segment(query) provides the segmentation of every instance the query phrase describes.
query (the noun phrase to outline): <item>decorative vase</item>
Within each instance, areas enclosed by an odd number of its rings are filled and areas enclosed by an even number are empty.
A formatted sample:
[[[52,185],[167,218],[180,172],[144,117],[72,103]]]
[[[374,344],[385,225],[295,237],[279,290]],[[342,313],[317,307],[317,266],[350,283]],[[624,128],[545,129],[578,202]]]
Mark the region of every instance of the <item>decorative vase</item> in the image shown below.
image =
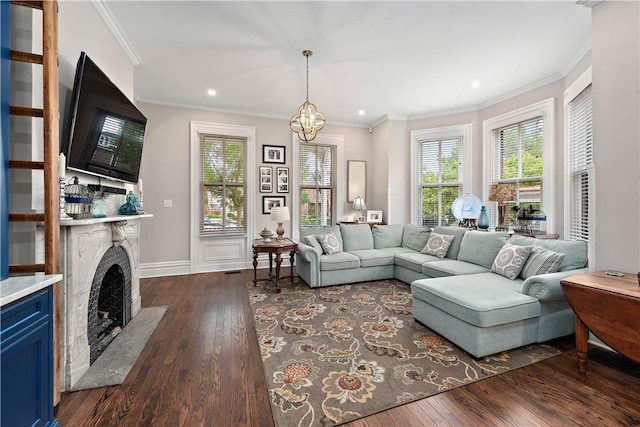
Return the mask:
[[[264,227],[264,228],[260,233],[261,237],[262,237],[264,242],[266,243],[271,242],[271,238],[273,235],[273,231],[268,228],[269,227]]]
[[[489,227],[489,219],[486,211],[486,207],[482,205],[480,215],[478,219],[478,223],[477,224],[479,229],[487,230]]]

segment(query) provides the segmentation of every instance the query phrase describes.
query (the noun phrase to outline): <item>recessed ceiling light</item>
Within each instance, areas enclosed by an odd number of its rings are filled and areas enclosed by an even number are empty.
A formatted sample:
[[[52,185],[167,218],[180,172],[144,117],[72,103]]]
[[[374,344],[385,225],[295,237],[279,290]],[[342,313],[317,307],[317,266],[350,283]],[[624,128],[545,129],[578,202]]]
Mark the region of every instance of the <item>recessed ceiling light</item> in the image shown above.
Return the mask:
[[[476,80],[474,80],[475,81],[472,81],[470,86],[472,87],[470,88],[478,88],[480,86],[480,82]]]
[[[365,110],[362,110],[362,109],[358,111],[358,115],[361,116],[365,115],[366,114]]]
[[[213,89],[209,89],[207,92],[208,95],[210,96],[214,96],[216,95],[216,91]]]

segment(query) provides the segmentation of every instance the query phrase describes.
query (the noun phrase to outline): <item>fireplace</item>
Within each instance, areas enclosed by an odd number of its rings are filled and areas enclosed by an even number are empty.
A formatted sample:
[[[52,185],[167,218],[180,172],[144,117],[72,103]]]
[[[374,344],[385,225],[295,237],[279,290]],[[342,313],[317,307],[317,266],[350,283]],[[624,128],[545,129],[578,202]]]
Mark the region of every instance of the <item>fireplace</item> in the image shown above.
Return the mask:
[[[100,355],[115,337],[139,311],[141,306],[139,287],[139,218],[152,215],[139,215],[131,217],[114,217],[61,221],[61,239],[62,249],[61,266],[64,277],[59,303],[60,323],[60,374],[61,391],[69,391]]]
[[[126,251],[119,246],[111,246],[104,255],[97,268],[94,276],[89,297],[87,327],[88,341],[90,349],[90,364],[92,365],[95,361],[131,319],[131,269]]]

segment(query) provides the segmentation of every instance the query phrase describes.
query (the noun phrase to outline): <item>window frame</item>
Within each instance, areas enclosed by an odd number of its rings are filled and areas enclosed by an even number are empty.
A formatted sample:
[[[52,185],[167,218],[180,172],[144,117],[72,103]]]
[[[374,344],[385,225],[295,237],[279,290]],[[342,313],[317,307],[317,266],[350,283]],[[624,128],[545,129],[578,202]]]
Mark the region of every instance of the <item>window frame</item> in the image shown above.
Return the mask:
[[[256,148],[256,127],[196,121],[190,121],[190,200],[186,202],[190,207],[190,241],[189,272],[193,274],[203,272],[242,268],[250,268],[252,256],[253,231],[255,228],[255,215],[256,195],[257,187],[250,184],[256,182],[255,154]],[[219,233],[215,235],[199,236],[200,204],[200,154],[199,133],[228,135],[247,138],[246,153],[246,166],[245,175],[247,184],[246,197],[246,230],[245,234],[235,233]]]
[[[247,219],[248,213],[246,209],[249,185],[246,178],[247,148],[247,137],[204,133],[200,132],[198,136],[200,140],[200,166],[198,173],[200,178],[199,209],[199,233],[201,237],[221,235],[229,236],[230,235],[242,235],[246,234],[247,228]],[[219,184],[206,182],[204,181],[202,165],[203,165],[203,145],[207,137],[222,139],[223,148],[226,145],[227,139],[234,140],[241,140],[243,147],[243,169],[244,183],[230,183],[224,180]],[[223,192],[226,193],[227,188],[238,187],[243,187],[243,204],[244,212],[242,212],[244,219],[244,223],[242,227],[228,228],[223,224],[221,229],[205,230],[204,225],[204,216],[203,214],[205,205],[204,198],[204,192],[206,187],[221,187]],[[223,214],[223,223],[226,217],[224,206],[222,208]]]
[[[292,148],[294,162],[292,166],[294,181],[290,181],[296,183],[295,188],[290,186],[291,192],[292,236],[294,240],[299,240],[300,231],[300,191],[301,187],[300,148],[301,144],[313,144],[332,145],[336,146],[335,173],[335,182],[332,191],[335,192],[335,217],[332,225],[337,224],[339,220],[343,215],[346,196],[346,192],[345,188],[346,184],[345,174],[346,162],[344,156],[344,137],[341,135],[319,134],[313,142],[305,143],[300,141],[296,134],[292,134]]]
[[[493,144],[493,134],[496,130],[541,116],[543,121],[543,160],[541,208],[547,216],[546,224],[547,232],[553,232],[556,228],[555,189],[555,166],[556,162],[555,147],[556,124],[555,107],[555,99],[554,97],[484,120],[483,125],[483,199],[488,204],[490,185],[494,183],[493,178],[495,148]],[[488,206],[488,210],[493,213],[490,217],[491,227],[494,228],[497,224],[497,202],[491,202],[492,206]]]
[[[575,80],[564,92],[564,160],[564,186],[565,190],[564,195],[564,228],[566,237],[571,239],[571,208],[573,203],[571,157],[571,144],[570,123],[571,119],[570,110],[570,103],[587,88],[592,85],[592,69],[590,66],[586,71]],[[593,230],[595,225],[595,176],[593,163],[587,169],[587,175],[589,190],[588,201],[588,205],[592,207],[588,213],[588,240],[587,242],[591,252],[593,246],[591,242],[594,238],[594,234],[589,230]],[[595,253],[590,253],[588,258],[595,259]],[[592,106],[592,115],[593,113],[593,104]]]
[[[473,145],[472,136],[472,123],[424,129],[411,131],[410,137],[411,145],[411,195],[410,199],[411,207],[411,223],[422,228],[421,220],[422,216],[422,191],[421,160],[421,149],[422,141],[429,140],[438,140],[456,137],[463,138],[460,144],[461,150],[459,157],[459,162],[461,162],[461,172],[462,177],[461,182],[462,189],[461,194],[471,193],[473,176],[472,171],[472,149]]]

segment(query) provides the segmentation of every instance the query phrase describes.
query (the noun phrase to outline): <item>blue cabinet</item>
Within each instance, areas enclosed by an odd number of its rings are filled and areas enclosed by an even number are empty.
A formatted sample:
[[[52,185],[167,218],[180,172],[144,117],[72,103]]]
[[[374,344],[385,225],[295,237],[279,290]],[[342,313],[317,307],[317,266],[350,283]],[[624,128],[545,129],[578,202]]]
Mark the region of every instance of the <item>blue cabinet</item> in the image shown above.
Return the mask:
[[[53,339],[52,316],[53,292],[51,286],[3,306],[0,312],[0,349],[1,369],[0,380],[1,384],[0,395],[1,404],[0,411],[0,425],[4,427],[45,426],[58,426],[53,416],[53,368],[52,347]]]

